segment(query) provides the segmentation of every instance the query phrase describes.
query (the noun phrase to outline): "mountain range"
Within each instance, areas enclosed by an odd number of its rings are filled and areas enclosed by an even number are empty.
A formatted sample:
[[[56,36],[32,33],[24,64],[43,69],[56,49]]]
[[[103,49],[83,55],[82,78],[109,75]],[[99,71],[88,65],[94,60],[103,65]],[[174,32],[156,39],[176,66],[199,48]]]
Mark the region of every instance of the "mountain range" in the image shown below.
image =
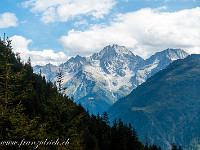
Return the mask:
[[[118,100],[108,111],[109,117],[111,119],[111,123],[115,119],[121,118],[125,123],[131,123],[135,128],[138,133],[140,138],[144,139],[146,133],[151,142],[161,146],[163,150],[170,149],[172,143],[174,142],[179,145],[188,150],[195,150],[200,149],[200,142],[199,138],[200,132],[200,93],[199,95],[200,87],[200,55],[193,54],[184,59],[175,61],[170,64],[167,68],[160,71],[148,79],[142,84],[135,89],[127,96],[123,98]]]
[[[78,55],[69,59],[68,61],[58,66],[55,66],[51,64],[48,64],[44,66],[36,66],[33,68],[35,73],[42,73],[42,75],[46,77],[47,80],[53,81],[53,82],[57,80],[57,76],[60,71],[64,75],[62,87],[66,89],[64,93],[69,96],[73,95],[76,102],[79,103],[79,102],[92,113],[96,114],[107,110],[120,98],[124,97],[129,94],[131,91],[144,82],[150,77],[159,71],[165,68],[172,62],[175,60],[184,58],[189,55],[184,50],[178,49],[167,49],[156,53],[149,58],[145,60],[139,56],[135,55],[129,50],[126,47],[117,45],[109,45],[102,49],[99,53],[95,53],[89,57],[82,57]]]

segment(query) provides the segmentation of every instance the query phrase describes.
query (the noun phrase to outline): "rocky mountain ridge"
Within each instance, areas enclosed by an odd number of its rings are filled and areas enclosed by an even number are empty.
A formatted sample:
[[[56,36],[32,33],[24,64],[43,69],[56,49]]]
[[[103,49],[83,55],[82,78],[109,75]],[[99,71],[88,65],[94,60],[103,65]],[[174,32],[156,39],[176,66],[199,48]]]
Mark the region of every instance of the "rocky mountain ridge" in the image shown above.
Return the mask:
[[[138,56],[133,54],[130,50],[123,46],[114,45],[110,46],[110,45],[103,49],[98,53],[96,53],[89,57],[83,57],[79,56],[73,57],[63,64],[59,66],[55,66],[48,64],[45,66],[34,66],[34,72],[37,73],[41,72],[45,76],[47,80],[56,81],[56,76],[59,72],[59,70],[63,72],[64,76],[64,81],[62,86],[66,88],[65,93],[70,96],[73,94],[76,102],[80,102],[84,107],[89,109],[91,113],[96,113],[105,111],[114,103],[120,98],[127,95],[134,89],[139,85],[146,81],[146,79],[167,66],[174,60],[181,59],[185,58],[188,54],[184,51],[180,49],[167,49],[163,51],[157,53],[149,58],[145,60]]]

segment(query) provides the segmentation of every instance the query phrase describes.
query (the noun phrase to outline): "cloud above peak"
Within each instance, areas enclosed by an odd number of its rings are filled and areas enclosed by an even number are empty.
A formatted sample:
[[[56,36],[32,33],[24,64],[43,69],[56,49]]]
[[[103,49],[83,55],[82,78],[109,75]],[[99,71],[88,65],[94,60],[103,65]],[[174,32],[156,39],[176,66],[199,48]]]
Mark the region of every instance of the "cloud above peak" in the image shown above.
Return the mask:
[[[85,1],[81,0],[29,0],[24,2],[23,1],[22,5],[27,8],[31,8],[32,12],[41,14],[42,16],[41,20],[45,23],[53,22],[57,21],[66,22],[76,17],[84,15],[85,16],[91,16],[95,18],[102,18],[105,16],[104,15],[108,14],[115,4],[115,0],[89,0]]]
[[[168,48],[180,48],[185,50],[190,53],[200,53],[200,28],[199,30],[200,22],[200,7],[195,8],[191,9],[187,9],[175,12],[171,12],[161,11],[167,7],[161,7],[156,9],[146,8],[137,11],[131,12],[124,14],[118,14],[114,21],[110,23],[111,24],[106,26],[96,25],[92,26],[91,28],[85,31],[76,31],[72,30],[68,32],[68,35],[60,37],[60,42],[63,46],[69,55],[73,55],[80,54],[84,53],[88,55],[98,51],[107,45],[116,43],[120,45],[123,45],[132,50],[135,54],[139,55],[144,58],[146,58],[155,53],[156,51],[161,50]]]

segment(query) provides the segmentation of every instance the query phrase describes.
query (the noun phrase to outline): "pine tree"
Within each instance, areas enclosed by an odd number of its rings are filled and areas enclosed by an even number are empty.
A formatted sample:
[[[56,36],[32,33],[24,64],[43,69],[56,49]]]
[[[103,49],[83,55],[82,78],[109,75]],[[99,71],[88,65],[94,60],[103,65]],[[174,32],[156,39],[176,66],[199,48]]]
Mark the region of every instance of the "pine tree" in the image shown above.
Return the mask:
[[[8,65],[9,67],[8,61],[9,53],[8,53],[10,45],[10,41],[9,40],[7,46],[6,43],[1,41],[1,47],[3,50],[1,52],[2,59],[1,60],[1,70],[2,68],[1,73],[2,71],[1,79],[3,79],[2,84],[4,85],[4,89],[2,89],[1,96],[3,101],[0,103],[4,105],[1,106],[2,116],[2,132],[3,140],[7,140],[6,125],[7,115],[8,99],[8,80],[9,70]]]
[[[38,125],[37,118],[30,119],[29,116],[25,115],[23,106],[21,102],[21,99],[26,96],[26,92],[25,92],[20,84],[22,82],[24,74],[23,75],[23,70],[18,70],[22,68],[20,67],[15,67],[12,63],[12,60],[16,60],[13,63],[18,63],[15,57],[14,53],[12,53],[11,42],[8,38],[6,42],[2,41],[0,41],[0,55],[1,53],[0,60],[0,95],[1,99],[0,104],[0,127],[1,133],[0,140],[6,141],[7,140],[19,140],[25,138],[33,139],[40,136],[44,131],[43,129],[45,128],[45,124]],[[29,134],[31,130],[32,134]]]
[[[148,150],[150,142],[149,138],[148,137],[146,132],[145,134],[145,139],[144,143],[145,145],[145,149]]]
[[[182,147],[180,146],[177,148],[176,144],[174,142],[172,145],[172,150],[182,150]]]
[[[173,143],[172,146],[172,150],[177,150],[177,147],[175,143]]]
[[[109,120],[107,112],[103,112],[102,114],[102,118],[105,123],[108,124],[110,123]]]
[[[183,147],[179,146],[178,150],[182,150],[182,148]]]
[[[61,93],[63,91],[62,84],[64,75],[61,70],[60,70],[57,77],[58,89],[59,92]]]

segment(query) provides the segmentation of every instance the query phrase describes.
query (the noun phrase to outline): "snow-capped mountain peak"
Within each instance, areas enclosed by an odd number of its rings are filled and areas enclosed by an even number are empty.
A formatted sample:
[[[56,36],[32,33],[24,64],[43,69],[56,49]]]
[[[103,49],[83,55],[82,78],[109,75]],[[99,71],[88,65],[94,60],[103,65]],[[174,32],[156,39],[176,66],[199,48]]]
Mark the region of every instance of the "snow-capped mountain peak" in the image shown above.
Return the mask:
[[[116,44],[114,44],[111,46],[112,45],[107,46],[98,53],[93,54],[92,57],[94,59],[100,59],[107,56],[114,56],[112,55],[116,56],[131,55],[129,56],[134,55],[133,53],[124,46],[120,46]]]
[[[149,58],[145,60],[145,65],[139,69],[138,70],[136,74],[136,84],[140,85],[141,84],[146,81],[146,79],[150,77],[159,71],[165,68],[172,62],[175,60],[180,59],[182,59],[188,56],[189,54],[185,52],[186,51],[179,49],[175,49],[169,48],[160,52],[157,52]]]
[[[182,59],[186,57],[187,55],[188,57],[188,52],[187,54],[184,50],[178,49],[173,49],[171,48],[169,49],[170,48],[166,49],[167,55],[167,57],[173,61],[173,60]]]
[[[169,48],[160,52],[158,52],[153,55],[148,59],[147,60],[147,61],[152,59],[159,58],[160,60],[162,59],[166,59],[166,58],[173,61],[173,60],[182,59],[188,56],[188,52],[187,54],[184,50],[179,49],[175,49]]]
[[[148,78],[160,70],[166,67],[173,61],[179,59],[185,58],[188,54],[184,51],[180,49],[167,49],[163,51],[158,52],[146,60],[145,60],[138,56],[133,54],[132,52],[125,47],[116,44],[104,47],[99,53],[96,53],[89,57],[83,57],[79,56],[73,57],[66,62],[57,67],[49,64],[45,66],[38,66],[34,67],[34,73],[40,73],[40,69],[47,79],[51,79],[51,81],[55,81],[56,76],[60,69],[64,74],[64,80],[63,85],[66,89],[65,93],[70,96],[73,94],[76,102],[81,102],[83,106],[87,108],[93,113],[102,112],[109,107],[120,98],[127,95],[135,88],[139,85],[146,81],[147,77]]]
[[[104,48],[105,49],[101,50],[106,52],[106,54],[108,54],[112,51],[118,54],[118,55],[122,55],[126,54],[129,55],[133,55],[133,53],[124,46],[120,46],[116,44],[111,45],[113,46],[110,45]]]

